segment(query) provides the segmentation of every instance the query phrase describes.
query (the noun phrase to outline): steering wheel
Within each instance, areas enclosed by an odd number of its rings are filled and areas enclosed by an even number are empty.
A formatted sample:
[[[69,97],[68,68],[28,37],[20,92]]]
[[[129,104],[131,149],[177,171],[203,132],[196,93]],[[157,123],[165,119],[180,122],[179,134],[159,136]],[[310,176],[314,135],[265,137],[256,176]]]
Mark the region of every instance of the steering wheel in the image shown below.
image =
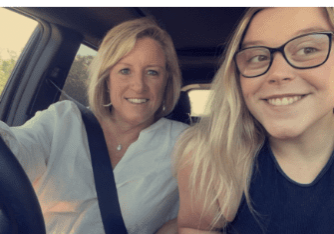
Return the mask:
[[[46,232],[44,220],[39,202],[37,197],[28,177],[20,164],[16,158],[0,136],[0,234],[4,233],[45,234]]]

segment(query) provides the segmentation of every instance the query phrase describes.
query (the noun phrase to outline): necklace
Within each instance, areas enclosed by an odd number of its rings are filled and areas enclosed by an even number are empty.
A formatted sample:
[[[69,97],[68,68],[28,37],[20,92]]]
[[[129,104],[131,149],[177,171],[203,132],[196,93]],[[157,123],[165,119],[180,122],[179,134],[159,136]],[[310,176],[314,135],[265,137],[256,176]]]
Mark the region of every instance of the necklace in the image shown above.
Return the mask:
[[[119,144],[116,149],[118,150],[116,151],[120,151],[122,148],[122,146],[123,145]]]

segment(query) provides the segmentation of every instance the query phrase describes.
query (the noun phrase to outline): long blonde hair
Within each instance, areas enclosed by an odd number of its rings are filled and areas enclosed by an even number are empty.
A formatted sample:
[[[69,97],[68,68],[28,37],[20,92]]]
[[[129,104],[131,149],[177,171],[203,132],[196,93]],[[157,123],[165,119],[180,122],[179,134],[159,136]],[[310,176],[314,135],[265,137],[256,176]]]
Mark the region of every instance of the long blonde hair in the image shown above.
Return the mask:
[[[169,114],[174,108],[179,98],[182,80],[176,52],[171,38],[167,32],[159,27],[157,23],[152,19],[145,17],[124,22],[111,29],[104,38],[100,47],[97,55],[94,59],[89,69],[88,97],[90,106],[96,116],[100,118],[108,118],[111,113],[109,107],[103,106],[110,103],[110,97],[106,82],[108,80],[110,69],[122,58],[133,49],[137,40],[146,37],[156,40],[161,46],[165,54],[166,62],[167,82],[162,104],[155,114],[156,119],[158,119]]]
[[[201,121],[184,132],[177,144],[175,151],[176,158],[175,165],[176,173],[189,163],[192,168],[189,187],[192,194],[196,193],[196,197],[204,198],[204,204],[205,210],[202,215],[207,212],[216,211],[215,217],[211,224],[212,228],[219,223],[219,225],[226,226],[228,222],[224,214],[231,210],[231,205],[236,198],[241,199],[242,194],[245,195],[247,203],[254,215],[256,215],[256,211],[252,208],[249,192],[249,186],[255,159],[265,139],[266,132],[259,122],[250,113],[244,101],[239,80],[239,75],[236,69],[233,57],[235,53],[239,48],[241,42],[250,22],[256,13],[263,8],[250,8],[244,15],[230,40],[221,66],[216,74],[212,86],[212,94],[209,98],[209,115],[201,117]],[[334,26],[334,19],[333,8],[327,8],[326,12],[330,21]],[[222,204],[218,201],[224,201]]]

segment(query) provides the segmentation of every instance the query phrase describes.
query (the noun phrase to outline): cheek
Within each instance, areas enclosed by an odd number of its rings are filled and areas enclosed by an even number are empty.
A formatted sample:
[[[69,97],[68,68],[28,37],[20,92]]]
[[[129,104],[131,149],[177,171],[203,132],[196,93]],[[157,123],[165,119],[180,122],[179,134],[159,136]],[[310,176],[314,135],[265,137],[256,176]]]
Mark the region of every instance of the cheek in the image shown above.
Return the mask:
[[[162,100],[163,97],[165,92],[166,86],[166,82],[167,81],[163,80],[160,82],[152,83],[151,88],[152,91],[157,98],[158,100]]]
[[[329,101],[332,105],[333,109],[334,107],[334,74],[332,74],[332,76],[330,80],[328,85],[329,85],[328,91],[328,95],[330,100]]]
[[[246,78],[240,78],[240,84],[243,98],[248,106],[248,103],[256,94],[259,88],[258,81],[257,83],[254,79]]]
[[[252,115],[257,119],[258,119],[260,113],[259,104],[260,97],[263,86],[263,82],[260,77],[258,78],[245,78],[241,77],[240,80],[240,84],[241,90],[245,105]]]
[[[118,100],[122,93],[124,89],[124,88],[120,83],[116,82],[115,81],[114,79],[111,83],[109,80],[109,92],[110,98],[112,103],[114,103]]]
[[[328,80],[329,91],[332,97],[333,101],[333,106],[334,104],[334,69],[331,68],[330,70],[332,70],[329,73],[329,82]]]
[[[333,70],[334,63],[334,59],[333,52],[332,50],[332,54],[325,64],[319,67],[319,71],[322,67],[322,73],[319,74],[318,77],[314,77],[320,79],[321,79],[321,83],[322,83],[324,87],[323,88],[328,90],[331,94],[332,95],[334,95],[334,68]]]
[[[333,105],[333,109],[334,107],[334,69],[331,69],[333,68],[329,66],[325,66],[323,67],[325,68],[320,70],[321,67],[319,67],[319,70],[309,71],[313,73],[308,74],[307,82],[312,86],[313,86],[316,91],[322,94],[323,101]]]
[[[247,81],[245,79],[241,78],[240,80],[240,84],[242,95],[246,101],[249,91],[249,86],[247,85]]]

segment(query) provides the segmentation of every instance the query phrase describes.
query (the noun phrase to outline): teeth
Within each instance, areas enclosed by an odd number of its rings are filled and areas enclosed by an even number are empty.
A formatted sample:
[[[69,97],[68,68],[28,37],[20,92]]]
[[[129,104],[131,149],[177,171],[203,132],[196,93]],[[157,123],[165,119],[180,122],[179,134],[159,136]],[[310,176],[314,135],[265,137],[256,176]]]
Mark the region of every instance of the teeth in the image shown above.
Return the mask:
[[[268,99],[267,101],[272,105],[276,106],[289,105],[301,99],[303,97],[301,96],[293,96],[295,97],[290,97],[278,98]]]
[[[148,99],[127,99],[129,102],[137,104],[144,103],[148,101]]]

